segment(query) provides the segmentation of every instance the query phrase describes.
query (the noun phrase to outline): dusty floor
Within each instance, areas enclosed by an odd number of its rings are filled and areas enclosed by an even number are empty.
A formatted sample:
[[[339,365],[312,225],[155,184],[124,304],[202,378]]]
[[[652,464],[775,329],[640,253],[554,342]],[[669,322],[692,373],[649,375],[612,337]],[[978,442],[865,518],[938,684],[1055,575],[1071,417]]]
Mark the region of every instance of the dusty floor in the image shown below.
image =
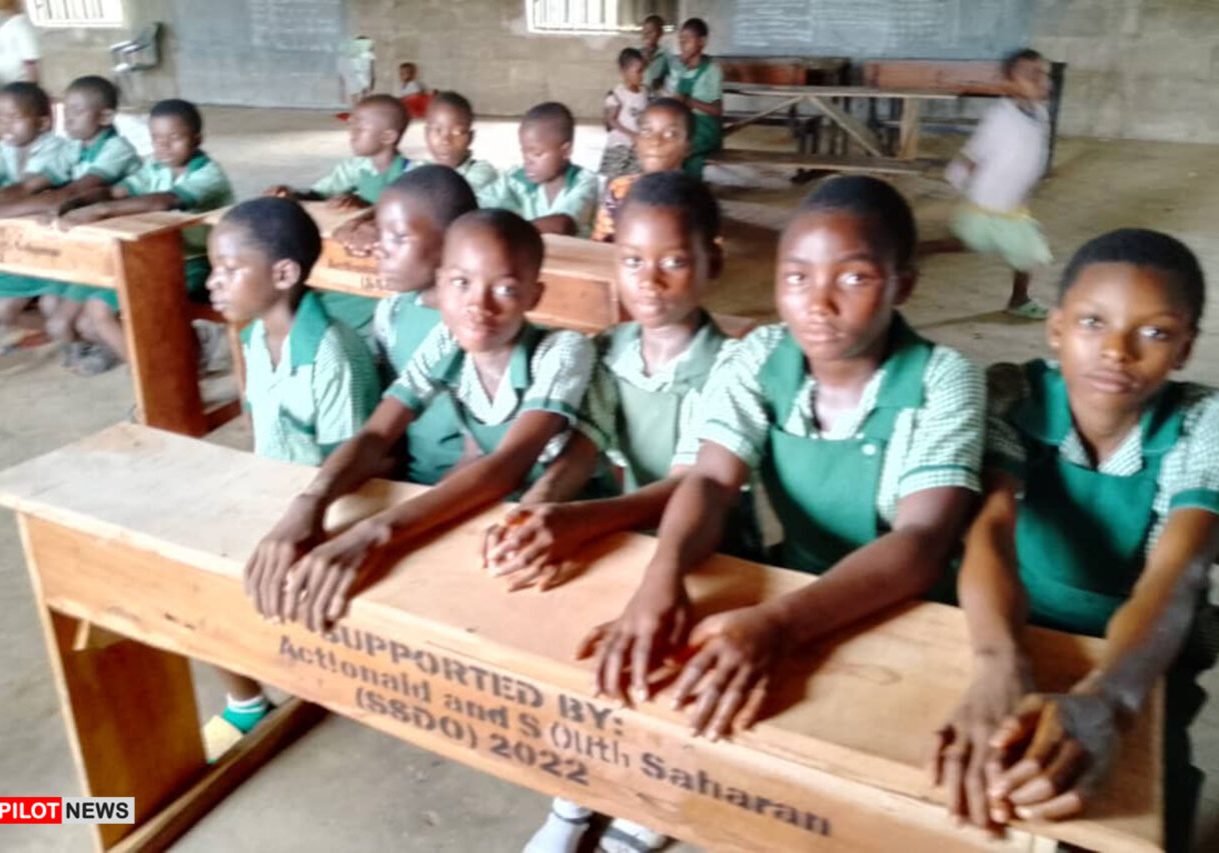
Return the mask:
[[[545,798],[437,758],[340,718],[330,718],[237,791],[178,844],[183,851],[345,850],[518,851],[547,810]],[[1157,227],[1179,235],[1199,253],[1219,291],[1219,182],[1213,167],[1219,152],[1215,147],[1066,139],[1060,147],[1054,176],[1042,187],[1035,205],[1059,262],[1034,284],[1040,297],[1052,299],[1054,277],[1071,251],[1088,237],[1120,224]],[[7,722],[0,730],[0,788],[4,794],[74,794],[77,783],[57,708],[14,526],[8,517],[0,520],[0,704]],[[87,381],[60,370],[54,353],[46,349],[0,358],[0,467],[14,464],[125,418],[131,404],[128,375],[124,369]],[[996,312],[1006,295],[1007,277],[998,263],[968,254],[929,258],[907,314],[922,330],[982,361],[1026,358],[1043,351],[1040,326],[1009,322]],[[343,130],[327,115],[312,112],[209,110],[207,150],[227,168],[242,197],[279,182],[306,184],[346,151]],[[801,192],[777,177],[760,189],[726,185],[721,192],[729,218],[727,271],[712,301],[715,309],[764,317],[770,314],[770,280],[775,231]],[[1210,775],[1201,810],[1196,850],[1219,850],[1219,703],[1211,703],[1193,729],[1199,765]],[[2,850],[88,850],[87,832],[80,827],[3,828]],[[912,179],[901,184],[914,201],[925,236],[942,235],[951,200],[944,184]],[[1219,385],[1219,310],[1212,313],[1185,377]],[[505,166],[515,158],[512,126],[487,122],[477,141],[479,155]],[[581,127],[576,160],[595,167],[601,132]],[[207,674],[200,677],[201,706],[210,710],[220,698]],[[423,152],[420,127],[408,134],[407,155]],[[739,185],[747,176],[735,172],[717,177]],[[230,429],[225,439],[239,443],[247,437]],[[1211,693],[1219,689],[1215,672],[1208,679]]]

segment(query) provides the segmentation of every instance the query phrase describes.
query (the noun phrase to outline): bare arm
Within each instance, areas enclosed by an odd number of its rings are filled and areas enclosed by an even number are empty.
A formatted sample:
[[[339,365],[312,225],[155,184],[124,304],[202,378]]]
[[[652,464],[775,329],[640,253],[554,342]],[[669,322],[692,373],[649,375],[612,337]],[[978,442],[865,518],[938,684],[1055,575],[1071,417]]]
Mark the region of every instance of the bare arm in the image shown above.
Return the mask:
[[[53,214],[60,209],[62,205],[77,196],[95,192],[108,187],[104,180],[96,175],[88,175],[61,187],[53,189],[45,189],[20,200],[0,206],[0,218],[24,216],[39,214]]]
[[[61,206],[60,221],[67,226],[80,225],[117,217],[157,211],[179,210],[184,204],[182,199],[171,191],[131,196],[120,187],[102,187],[71,198]],[[106,197],[110,200],[92,200]]]
[[[709,101],[702,101],[686,95],[685,101],[687,105],[692,111],[699,112],[716,117],[722,116],[723,110],[723,104],[722,100]]]
[[[566,214],[554,214],[533,219],[532,223],[541,234],[551,233],[572,236],[577,234],[579,230],[575,221],[572,217]]]

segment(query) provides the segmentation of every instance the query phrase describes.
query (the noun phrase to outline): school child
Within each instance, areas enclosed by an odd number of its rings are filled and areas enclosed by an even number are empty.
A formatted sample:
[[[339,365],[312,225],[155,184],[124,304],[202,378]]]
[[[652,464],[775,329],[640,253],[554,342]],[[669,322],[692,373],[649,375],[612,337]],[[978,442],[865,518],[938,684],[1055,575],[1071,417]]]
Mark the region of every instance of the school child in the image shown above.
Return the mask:
[[[641,44],[639,50],[644,60],[646,69],[644,79],[647,89],[652,92],[662,85],[667,76],[672,58],[667,50],[660,44],[665,25],[665,19],[657,14],[651,14],[644,18],[641,24],[640,33]]]
[[[487,197],[499,175],[496,169],[487,161],[476,159],[472,154],[474,112],[471,103],[458,92],[444,91],[435,94],[427,110],[425,136],[430,159],[426,161],[413,161],[410,168],[430,162],[452,168],[465,178],[480,201]]]
[[[685,103],[695,115],[695,130],[691,140],[691,153],[684,167],[694,176],[701,177],[707,155],[722,149],[723,79],[722,68],[704,53],[709,31],[707,24],[701,18],[690,18],[683,23],[679,33],[679,55],[668,62],[668,73],[664,85],[664,93]]]
[[[70,181],[71,159],[67,141],[51,132],[51,104],[46,92],[34,83],[13,81],[0,89],[0,210],[19,203],[36,193]],[[0,353],[26,335],[17,328],[21,313],[31,300],[48,293],[57,293],[60,287],[54,282],[32,277],[3,274],[0,278]]]
[[[596,216],[591,239],[603,242],[613,242],[615,233],[615,221],[622,204],[636,181],[644,174],[680,169],[689,151],[689,142],[693,129],[693,115],[683,103],[671,98],[657,98],[650,103],[640,117],[639,131],[634,141],[636,156],[641,172],[618,176],[606,184]]]
[[[319,465],[337,446],[358,432],[377,403],[380,388],[369,352],[354,331],[330,318],[316,295],[304,284],[321,251],[321,238],[315,223],[296,201],[260,197],[238,205],[226,214],[210,236],[211,273],[206,283],[213,307],[231,323],[247,325],[242,335],[246,370],[245,395],[253,427],[255,454],[307,465]],[[257,681],[221,670],[228,693],[225,710],[204,727],[209,757],[215,759],[270,712],[270,704]]]
[[[379,301],[372,325],[386,387],[403,372],[420,345],[441,321],[435,284],[443,253],[445,231],[457,218],[479,207],[472,190],[463,178],[447,166],[427,165],[408,172],[388,187],[376,204],[376,223],[381,237],[376,252],[380,284],[396,293]],[[442,395],[431,403],[407,428],[408,449],[429,448],[427,453],[409,453],[404,473],[408,481],[433,485],[463,455],[464,439],[450,398]]]
[[[619,619],[596,628],[582,644],[580,655],[598,652],[597,684],[604,693],[623,699],[625,676],[637,701],[649,697],[648,671],[685,641],[690,608],[682,579],[715,551],[726,516],[752,472],[757,471],[783,528],[784,540],[775,558],[785,567],[822,575],[818,582],[763,604],[718,614],[698,623],[688,638],[691,656],[676,684],[675,705],[693,701],[692,728],[716,738],[748,726],[757,715],[774,659],[879,611],[927,592],[938,581],[966,525],[979,485],[984,395],[982,373],[960,354],[917,336],[896,311],[915,287],[915,223],[908,204],[888,183],[857,175],[829,180],[812,193],[781,235],[774,292],[782,323],[754,330],[707,383],[693,435],[700,441],[697,460],[668,501],[646,577]]]
[[[546,102],[535,106],[526,113],[519,128],[519,138],[523,161],[522,167],[500,175],[484,206],[505,208],[532,222],[540,233],[587,234],[590,229],[599,187],[596,174],[572,163],[570,159],[574,139],[575,121],[568,107],[556,102]]]
[[[620,52],[617,60],[621,81],[607,94],[604,105],[604,120],[608,132],[599,173],[609,179],[638,171],[639,166],[634,154],[634,141],[639,130],[639,119],[648,102],[648,95],[643,83],[645,66],[642,54],[634,48],[626,48]]]
[[[118,90],[110,80],[93,75],[75,79],[64,94],[64,120],[69,142],[66,150],[70,165],[67,183],[53,190],[51,181],[43,177],[44,189],[21,200],[0,206],[0,217],[54,214],[64,202],[76,195],[114,184],[138,169],[141,161],[133,145],[116,131],[113,124],[118,105]],[[46,324],[48,332],[65,347],[65,366],[73,367],[93,346],[78,339],[75,325],[82,303],[69,300],[56,300]],[[31,286],[42,283],[44,303],[63,291],[60,283],[43,279],[0,275],[0,292],[12,280],[24,281]]]
[[[405,549],[440,526],[466,516],[519,490],[561,450],[585,393],[594,361],[593,345],[583,336],[573,331],[545,331],[527,322],[524,314],[535,306],[543,289],[538,277],[544,249],[540,234],[519,216],[503,210],[479,210],[462,215],[448,230],[436,288],[443,324],[432,331],[377,407],[364,429],[323,464],[321,471],[259,545],[246,566],[247,589],[261,613],[301,621],[315,631],[340,617],[355,585],[369,581],[369,558],[380,548]],[[384,471],[385,462],[419,412],[442,394],[450,398],[462,432],[478,451],[426,493],[366,519],[327,542],[321,543],[322,522],[327,506]],[[425,455],[431,449],[411,447],[411,454]]]
[[[649,174],[636,181],[621,212],[618,246],[618,295],[633,320],[602,334],[596,342],[600,356],[576,431],[563,453],[517,507],[489,532],[487,559],[493,573],[507,577],[513,591],[536,585],[543,591],[562,581],[561,567],[591,541],[622,531],[655,529],[687,465],[675,457],[683,435],[693,423],[704,385],[715,368],[723,363],[732,344],[701,306],[709,286],[721,271],[720,217],[717,203],[706,185],[679,171]],[[593,813],[574,803],[557,799],[547,821],[525,848],[532,853],[574,850]],[[593,474],[600,453],[613,453],[625,470],[626,495],[620,497],[566,503]],[[616,819],[601,838],[602,849],[623,836],[643,841],[654,850],[665,838],[635,823]],[[544,503],[530,503],[537,487],[545,484]]]
[[[377,94],[362,98],[348,121],[349,142],[353,156],[342,160],[308,190],[298,190],[285,185],[275,185],[264,194],[301,200],[325,199],[336,208],[353,210],[374,205],[383,190],[406,171],[410,162],[397,151],[400,141],[409,125],[409,117],[401,101],[389,95]],[[354,329],[372,346],[370,325],[376,305],[376,299],[355,294],[328,292],[321,295],[328,312]]]
[[[939,732],[940,762],[952,812],[984,827],[1018,819],[1060,819],[1078,814],[1115,757],[1116,735],[1141,709],[1157,680],[1166,676],[1164,757],[1166,850],[1186,851],[1202,774],[1191,765],[1187,727],[1205,698],[1194,677],[1215,662],[1215,612],[1206,602],[1207,572],[1219,553],[1219,392],[1168,378],[1188,361],[1204,308],[1205,284],[1197,259],[1183,243],[1156,231],[1124,228],[1095,238],[1077,252],[1064,273],[1047,337],[1057,362],[1039,360],[990,368],[985,502],[967,537],[958,585],[975,652],[975,682],[950,722]],[[1025,623],[1106,638],[1106,650],[1098,667],[1064,695],[1036,694],[1021,636]]]
[[[197,108],[187,100],[169,99],[156,103],[150,112],[149,124],[154,153],[136,171],[113,186],[105,186],[74,196],[61,206],[60,222],[68,228],[115,217],[162,210],[209,211],[233,203],[232,189],[224,170],[202,150],[202,118]],[[80,285],[68,285],[63,288],[62,299],[83,303],[90,339],[96,345],[77,361],[74,369],[85,376],[103,372],[126,358],[126,346],[118,315],[119,305],[116,291]],[[195,224],[182,230],[187,294],[193,299],[206,299],[206,281],[209,271],[206,252],[208,226]]]
[[[1039,52],[1027,48],[1010,55],[1003,61],[1003,72],[1011,95],[989,108],[975,132],[946,170],[946,178],[964,193],[966,198],[951,220],[950,229],[962,246],[979,253],[998,254],[1013,270],[1013,282],[1006,313],[1019,319],[1044,320],[1048,309],[1028,295],[1031,271],[1052,261],[1050,249],[1037,221],[1030,214],[1027,202],[1046,168],[1050,128],[1046,104],[1050,86],[1046,61]]]
[[[425,94],[427,90],[418,78],[416,63],[405,61],[400,63],[398,71],[399,75],[399,98],[405,98]]]

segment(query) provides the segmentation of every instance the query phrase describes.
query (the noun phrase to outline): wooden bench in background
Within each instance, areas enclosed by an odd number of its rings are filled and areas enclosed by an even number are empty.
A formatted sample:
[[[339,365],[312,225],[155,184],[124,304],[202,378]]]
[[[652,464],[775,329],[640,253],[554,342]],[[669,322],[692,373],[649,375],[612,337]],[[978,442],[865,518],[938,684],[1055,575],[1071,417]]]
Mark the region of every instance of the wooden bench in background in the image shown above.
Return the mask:
[[[776,672],[770,700],[757,726],[726,743],[691,737],[684,717],[669,709],[666,694],[633,708],[619,708],[591,693],[592,664],[573,661],[575,645],[590,627],[617,615],[633,591],[655,541],[641,534],[617,536],[589,552],[589,566],[575,580],[547,593],[510,594],[480,567],[481,532],[502,506],[455,526],[394,563],[384,578],[357,596],[335,633],[324,636],[261,619],[242,593],[241,563],[314,471],[135,425],[122,425],[0,473],[0,503],[15,510],[83,795],[136,797],[136,824],[93,827],[99,849],[162,850],[317,714],[299,700],[291,700],[211,769],[204,765],[187,656],[235,670],[430,751],[549,795],[560,795],[715,851],[778,850],[975,851],[983,837],[950,821],[925,769],[929,736],[955,706],[971,677],[972,659],[962,612],[936,603],[907,606],[821,644]],[[1124,734],[1120,760],[1080,821],[1019,826],[985,850],[1054,850],[1054,838],[1108,853],[1151,851],[1160,844],[1159,716],[1151,712]],[[718,556],[687,580],[698,615],[756,603],[809,583],[809,576]],[[1092,668],[1104,646],[1099,640],[1031,629],[1030,652],[1041,688],[1063,690]],[[426,488],[378,481],[336,505],[327,523],[333,529]]]

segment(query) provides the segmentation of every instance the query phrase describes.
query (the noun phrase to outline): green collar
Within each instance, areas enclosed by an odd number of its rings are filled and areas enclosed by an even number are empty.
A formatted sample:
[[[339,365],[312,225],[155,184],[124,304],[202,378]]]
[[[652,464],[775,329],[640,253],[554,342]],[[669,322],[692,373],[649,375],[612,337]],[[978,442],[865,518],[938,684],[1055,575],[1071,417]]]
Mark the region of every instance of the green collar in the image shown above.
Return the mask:
[[[185,166],[182,175],[188,174],[199,170],[205,167],[211,161],[206,153],[200,149],[195,154],[188,162]],[[152,159],[157,169],[172,171],[173,168],[158,160]]]
[[[566,168],[564,179],[564,191],[568,191],[575,185],[580,171],[580,167],[573,163],[569,162]],[[523,183],[532,191],[542,186],[531,181],[526,177],[525,169],[521,167],[515,173],[515,178]]]
[[[708,313],[700,310],[700,320],[699,325],[686,350],[677,357],[674,367],[673,386],[683,387],[694,381],[701,383],[705,378],[726,337]],[[641,347],[642,328],[637,322],[619,324],[611,334],[611,350],[607,355],[607,359],[616,359],[626,349]]]
[[[1024,369],[1031,393],[1012,412],[1011,419],[1019,428],[1038,442],[1056,447],[1060,446],[1074,429],[1074,425],[1067,388],[1059,368],[1042,359],[1037,359],[1026,364]],[[1140,419],[1139,431],[1143,456],[1160,455],[1175,445],[1180,436],[1184,413],[1179,410],[1180,385],[1171,381],[1149,402]]]
[[[529,387],[531,380],[530,363],[534,350],[544,334],[542,329],[526,321],[514,345],[509,364],[508,375],[513,388],[520,391]],[[459,379],[466,355],[464,349],[459,348],[437,364],[435,373],[450,387],[455,387]]]
[[[111,126],[107,126],[101,130],[93,142],[82,147],[80,157],[81,162],[91,163],[95,161],[108,142],[113,138],[118,136],[117,131]]]

